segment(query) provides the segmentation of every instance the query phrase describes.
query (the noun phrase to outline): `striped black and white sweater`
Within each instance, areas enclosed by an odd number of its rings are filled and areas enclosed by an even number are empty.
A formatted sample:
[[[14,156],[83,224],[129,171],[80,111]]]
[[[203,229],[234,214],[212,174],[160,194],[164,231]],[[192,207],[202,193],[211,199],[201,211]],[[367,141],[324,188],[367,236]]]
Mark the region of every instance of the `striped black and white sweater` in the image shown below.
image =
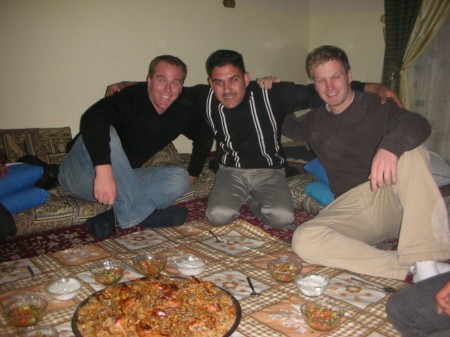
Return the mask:
[[[209,86],[203,85],[192,87],[188,89],[193,91],[205,113],[207,121],[213,130],[217,146],[217,157],[220,164],[230,167],[250,169],[261,168],[271,168],[276,169],[285,167],[285,156],[281,144],[281,126],[286,115],[299,110],[319,105],[321,101],[313,86],[298,85],[286,82],[277,83],[269,90],[262,90],[256,82],[249,82],[244,99],[237,107],[231,109],[225,108],[216,97]]]

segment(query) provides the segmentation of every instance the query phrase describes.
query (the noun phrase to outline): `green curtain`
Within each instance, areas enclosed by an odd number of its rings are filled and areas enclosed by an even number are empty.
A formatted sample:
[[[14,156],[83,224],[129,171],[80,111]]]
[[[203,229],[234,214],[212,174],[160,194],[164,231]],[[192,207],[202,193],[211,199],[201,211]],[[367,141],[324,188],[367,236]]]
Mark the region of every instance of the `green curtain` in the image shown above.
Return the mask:
[[[402,68],[405,51],[417,18],[422,0],[385,0],[385,50],[383,72],[383,84],[398,93],[400,88],[400,72]]]

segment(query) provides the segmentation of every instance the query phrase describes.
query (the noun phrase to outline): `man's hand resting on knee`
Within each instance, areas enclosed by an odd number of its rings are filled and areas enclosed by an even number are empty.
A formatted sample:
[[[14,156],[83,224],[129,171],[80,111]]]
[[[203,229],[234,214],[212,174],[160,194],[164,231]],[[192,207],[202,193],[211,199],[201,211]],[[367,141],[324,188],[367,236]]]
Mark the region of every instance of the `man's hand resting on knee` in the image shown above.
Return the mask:
[[[94,197],[99,203],[109,205],[113,205],[117,194],[117,189],[116,182],[112,170],[112,166],[108,164],[109,165],[99,165],[95,167],[96,175],[94,181]]]

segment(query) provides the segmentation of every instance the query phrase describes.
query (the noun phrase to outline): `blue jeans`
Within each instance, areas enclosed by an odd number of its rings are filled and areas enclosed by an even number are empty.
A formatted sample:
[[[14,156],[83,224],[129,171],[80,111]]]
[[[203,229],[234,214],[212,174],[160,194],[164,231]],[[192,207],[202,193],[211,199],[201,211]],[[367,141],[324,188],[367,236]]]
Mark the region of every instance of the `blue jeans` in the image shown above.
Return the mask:
[[[188,172],[183,168],[172,166],[141,168],[132,169],[115,129],[111,127],[110,133],[111,139],[110,143],[112,168],[117,187],[117,196],[113,206],[118,223],[124,229],[138,224],[146,218],[156,209],[163,209],[168,207],[180,197],[185,194],[189,187]],[[92,202],[96,201],[93,196],[93,183],[95,176],[95,170],[87,150],[80,135],[76,141],[70,151],[61,162],[59,172],[59,184],[74,197]]]
[[[434,296],[436,292],[448,282],[450,281],[450,271],[419,282],[392,295],[387,302],[386,310],[388,318],[395,328],[405,337],[418,337],[422,336],[433,337],[446,337],[450,336],[450,317],[446,315],[438,315],[436,303]]]

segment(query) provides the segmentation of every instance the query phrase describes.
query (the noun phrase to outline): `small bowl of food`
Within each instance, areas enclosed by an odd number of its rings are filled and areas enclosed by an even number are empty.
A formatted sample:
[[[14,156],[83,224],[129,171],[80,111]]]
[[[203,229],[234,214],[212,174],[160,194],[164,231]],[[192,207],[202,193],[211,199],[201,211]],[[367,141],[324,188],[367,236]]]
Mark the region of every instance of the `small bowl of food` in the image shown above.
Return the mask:
[[[271,260],[267,264],[268,269],[272,278],[277,281],[284,282],[290,282],[294,280],[297,275],[299,275],[303,267],[302,263],[300,261],[286,257],[282,257]]]
[[[33,327],[23,328],[20,332],[20,336],[23,337],[58,337],[59,335],[58,331],[54,328],[49,326],[42,326],[38,325]]]
[[[29,294],[24,296],[15,296],[8,299],[4,307],[5,314],[7,319],[10,323],[16,327],[26,327],[35,325],[42,320],[46,312],[47,305],[47,301],[43,298],[39,296],[33,294]]]
[[[311,274],[299,275],[295,278],[295,283],[300,291],[306,296],[312,297],[316,297],[321,295],[325,291],[329,284],[329,279],[326,275],[317,274],[309,273]]]
[[[98,263],[91,268],[91,273],[96,282],[105,285],[109,285],[114,284],[120,281],[124,274],[126,267],[122,262],[113,260],[102,261],[102,262]]]
[[[340,323],[344,314],[344,309],[339,305],[328,301],[320,300],[316,300],[318,301],[304,303],[301,307],[301,312],[304,319],[307,325],[316,330],[323,331],[327,331],[332,330],[337,327]]]
[[[178,270],[184,275],[189,276],[195,276],[201,274],[204,270],[206,266],[207,262],[206,260],[200,257],[198,257],[194,255],[188,255],[179,258],[174,261],[175,265]]]
[[[166,256],[159,254],[154,254],[149,253],[143,254],[134,257],[132,261],[134,266],[137,271],[143,275],[148,276],[156,276],[160,274],[164,269],[166,265],[167,261]]]
[[[69,300],[75,297],[79,292],[81,288],[81,283],[77,279],[68,277],[64,277],[53,281],[47,284],[46,289],[47,292],[56,299],[60,301],[64,301]]]

